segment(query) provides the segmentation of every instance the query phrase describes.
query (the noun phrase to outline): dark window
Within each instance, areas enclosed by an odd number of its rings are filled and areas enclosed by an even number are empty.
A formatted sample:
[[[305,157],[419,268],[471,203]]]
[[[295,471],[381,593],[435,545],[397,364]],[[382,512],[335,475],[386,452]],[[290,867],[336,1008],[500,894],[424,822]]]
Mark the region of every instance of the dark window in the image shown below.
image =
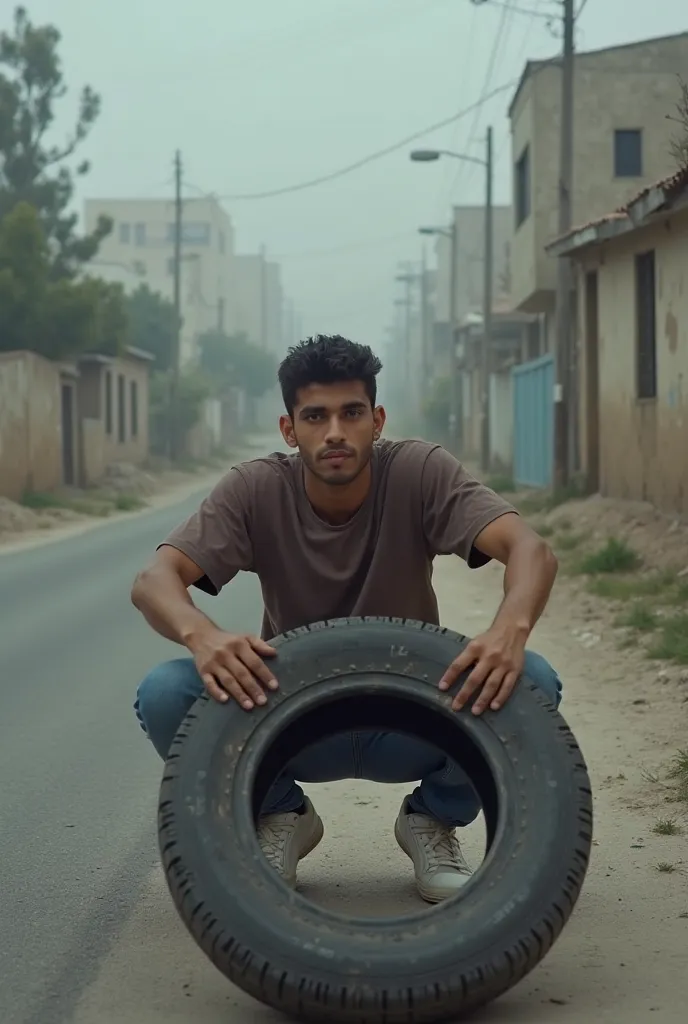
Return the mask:
[[[616,177],[642,177],[642,131],[637,129],[615,130],[614,141],[614,169]]]
[[[207,222],[199,222],[183,221],[181,225],[181,243],[191,245],[206,245],[210,243],[211,237],[211,225]],[[167,235],[168,241],[173,243],[175,238],[175,225],[172,223],[168,223],[167,230]]]
[[[130,383],[130,417],[131,421],[130,426],[132,439],[138,437],[138,393],[137,382],[133,380]]]
[[[138,222],[134,226],[134,239],[137,246],[146,246],[146,224]]]
[[[124,443],[126,439],[126,403],[125,380],[124,376],[119,374],[117,382],[118,426],[118,439],[119,443]]]
[[[111,436],[113,432],[113,388],[112,373],[106,370],[105,377],[105,430],[107,435]]]
[[[119,240],[121,244],[130,244],[131,234],[130,224],[124,222],[119,224]]]
[[[526,146],[516,164],[515,173],[515,203],[516,227],[520,226],[530,215],[530,192],[531,188],[530,177],[530,161],[529,146]]]
[[[656,297],[655,252],[651,251],[635,256],[637,339],[637,398],[642,399],[653,399],[657,394],[656,314]]]

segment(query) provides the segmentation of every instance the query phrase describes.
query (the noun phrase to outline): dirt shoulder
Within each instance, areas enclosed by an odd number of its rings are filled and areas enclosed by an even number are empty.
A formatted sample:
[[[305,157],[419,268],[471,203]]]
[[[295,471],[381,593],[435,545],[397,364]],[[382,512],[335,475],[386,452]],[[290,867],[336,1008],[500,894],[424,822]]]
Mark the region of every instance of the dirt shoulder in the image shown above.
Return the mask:
[[[632,783],[628,775],[611,764],[602,785],[616,790],[619,801],[630,809],[652,814],[651,831],[657,835],[684,837],[688,834],[688,522],[678,517],[665,515],[649,504],[609,499],[596,495],[561,502],[541,492],[512,492],[507,486],[505,495],[552,546],[559,559],[559,578],[543,622],[557,622],[557,633],[566,636],[566,647],[581,651],[602,697],[608,697],[617,710],[620,723],[638,722],[642,725],[635,748],[636,766]],[[688,867],[688,853],[684,838],[673,861],[660,861],[658,870],[668,874]],[[553,660],[564,675],[568,662],[554,651]]]
[[[260,436],[245,439],[236,449],[207,462],[190,463],[180,467],[163,466],[140,468],[125,464],[114,464],[98,488],[64,489],[48,494],[27,494],[22,504],[0,496],[0,555],[49,543],[99,527],[117,518],[139,516],[168,505],[174,504],[199,491],[209,490],[230,466],[262,454],[270,448],[270,439]]]

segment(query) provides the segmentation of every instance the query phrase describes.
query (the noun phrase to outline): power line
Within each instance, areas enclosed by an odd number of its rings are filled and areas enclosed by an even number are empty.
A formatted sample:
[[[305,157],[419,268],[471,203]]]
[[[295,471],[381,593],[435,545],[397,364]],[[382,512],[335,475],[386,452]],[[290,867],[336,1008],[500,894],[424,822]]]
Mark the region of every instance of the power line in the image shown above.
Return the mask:
[[[549,20],[552,20],[552,15],[545,12],[535,12],[531,9],[523,7],[510,3],[509,0],[470,0],[477,5],[484,4],[488,4],[495,7],[504,8],[511,12],[521,14],[532,17],[538,17]],[[583,7],[587,1],[583,0]]]
[[[501,5],[502,11],[493,46],[491,51],[480,97],[479,104],[476,108],[474,117],[467,138],[466,146],[469,145],[475,134],[480,118],[482,108],[488,100],[489,85],[494,73],[498,53],[511,11],[511,0],[507,0]],[[466,162],[461,161],[455,171],[450,190],[452,195],[462,175],[470,173]]]
[[[529,25],[526,25],[526,29],[523,35],[521,44],[515,58],[515,62],[519,62],[523,57],[530,38]],[[538,17],[543,17],[549,20],[551,16],[540,10],[544,2],[549,2],[549,0],[535,0],[535,6],[531,13],[531,21],[533,21]],[[495,158],[495,164],[498,165],[503,155],[505,149],[510,142],[510,133],[506,132],[498,149]]]
[[[225,201],[237,201],[265,199],[308,189],[340,178],[399,150],[422,137],[447,126],[468,115],[493,98],[513,88],[518,83],[518,79],[513,79],[492,90],[489,94],[455,114],[409,135],[395,143],[334,171],[296,184],[276,189],[253,193],[233,194],[218,194],[204,190],[185,180],[185,185],[209,198]]]
[[[471,15],[466,37],[467,52],[462,63],[462,72],[456,95],[462,96],[470,76],[475,48],[473,44],[474,30],[478,13],[476,5],[471,4]],[[448,167],[447,162],[443,161],[446,172],[443,176],[443,181],[441,206],[438,210],[437,219],[445,216],[445,208],[451,198],[451,192],[455,175],[455,168]],[[460,127],[457,121],[451,134],[450,149],[458,149]],[[449,183],[449,191],[447,192],[447,183]]]

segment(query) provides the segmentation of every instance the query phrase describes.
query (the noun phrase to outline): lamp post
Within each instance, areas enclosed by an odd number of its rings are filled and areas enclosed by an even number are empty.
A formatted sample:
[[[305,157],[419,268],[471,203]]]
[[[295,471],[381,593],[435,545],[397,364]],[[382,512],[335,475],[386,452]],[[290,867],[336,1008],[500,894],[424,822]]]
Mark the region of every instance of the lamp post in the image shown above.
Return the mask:
[[[481,357],[481,468],[486,471],[490,463],[490,436],[489,393],[491,365],[492,306],[493,284],[493,163],[492,128],[488,127],[486,137],[486,154],[485,159],[449,150],[425,149],[411,151],[410,157],[413,162],[434,162],[444,156],[480,165],[484,168],[486,181],[484,239],[483,334]],[[454,340],[455,320],[456,220],[454,215],[452,233],[452,243],[453,261],[450,291],[450,334],[452,341],[452,391],[456,392],[456,362]],[[453,410],[455,415],[458,403],[453,402]],[[436,229],[430,233],[440,233]]]

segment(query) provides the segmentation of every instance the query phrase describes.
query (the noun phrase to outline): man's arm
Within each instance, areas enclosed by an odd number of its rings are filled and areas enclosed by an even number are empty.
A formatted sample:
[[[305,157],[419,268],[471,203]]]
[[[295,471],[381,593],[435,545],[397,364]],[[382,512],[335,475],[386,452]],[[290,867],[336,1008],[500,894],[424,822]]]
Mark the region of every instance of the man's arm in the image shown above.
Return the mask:
[[[193,584],[212,594],[217,594],[239,571],[252,569],[252,548],[250,528],[250,502],[245,481],[241,473],[231,470],[215,487],[196,512],[177,528],[158,549],[151,563],[137,576],[131,592],[132,601],[154,630],[166,638],[186,646],[192,655],[207,691],[215,699],[223,702],[232,696],[246,711],[266,702],[264,688],[277,689],[277,681],[262,659],[274,656],[275,650],[258,636],[225,632],[195,606],[188,590]]]
[[[505,564],[504,597],[490,629],[470,642],[462,653],[451,665],[440,682],[440,688],[446,690],[466,671],[473,666],[452,706],[457,710],[464,706],[477,690],[481,690],[472,708],[476,715],[488,708],[499,710],[510,696],[523,669],[526,642],[548,601],[557,573],[557,560],[549,545],[514,513],[507,513],[492,522],[478,534],[474,543],[478,551]]]
[[[136,577],[131,594],[132,601],[154,630],[167,639],[186,646],[193,656],[203,683],[211,697],[220,702],[225,702],[232,696],[246,711],[267,703],[263,687],[273,690],[278,686],[273,674],[264,663],[263,658],[274,656],[275,650],[258,636],[230,634],[222,630],[193,604],[188,588],[204,576],[203,570],[184,553],[168,545],[163,545],[157,552],[151,564]]]
[[[188,647],[198,630],[218,628],[208,617],[195,606],[188,589],[204,577],[204,572],[194,561],[181,551],[167,544],[159,548],[150,564],[137,575],[131,593],[132,602],[153,629],[167,639]]]
[[[511,625],[523,633],[526,641],[545,608],[557,575],[558,565],[557,560],[550,546],[517,515],[508,513],[487,526],[476,538],[475,545],[481,552],[505,565],[504,582],[504,598],[497,613],[494,624],[502,623]]]

